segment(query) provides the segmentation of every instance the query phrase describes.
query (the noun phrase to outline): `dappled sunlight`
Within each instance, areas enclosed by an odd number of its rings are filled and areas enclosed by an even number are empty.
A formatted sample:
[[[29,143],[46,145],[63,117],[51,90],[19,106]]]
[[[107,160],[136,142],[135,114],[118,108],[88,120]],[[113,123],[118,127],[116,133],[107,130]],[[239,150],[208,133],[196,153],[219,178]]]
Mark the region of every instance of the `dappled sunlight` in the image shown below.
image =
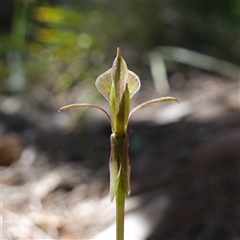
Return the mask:
[[[225,2],[207,3],[199,1],[192,5],[183,1],[170,4],[164,1],[138,2],[120,2],[113,4],[109,2],[82,2],[71,4],[50,3],[44,4],[39,1],[14,1],[14,7],[6,1],[1,19],[2,40],[1,71],[1,117],[0,130],[2,213],[3,224],[2,238],[7,239],[105,239],[116,234],[110,230],[115,228],[115,203],[110,203],[109,188],[109,138],[111,128],[105,114],[97,109],[77,109],[59,113],[58,108],[73,103],[91,103],[105,109],[108,116],[108,92],[103,92],[107,99],[102,99],[94,84],[100,74],[110,68],[117,47],[120,47],[129,68],[140,77],[141,90],[134,95],[130,110],[146,101],[167,96],[174,96],[179,100],[179,104],[173,102],[145,105],[133,114],[129,120],[128,133],[130,137],[129,151],[131,168],[131,196],[126,201],[126,239],[225,239],[238,239],[239,152],[239,58],[239,28],[238,24],[239,14],[236,1]]]

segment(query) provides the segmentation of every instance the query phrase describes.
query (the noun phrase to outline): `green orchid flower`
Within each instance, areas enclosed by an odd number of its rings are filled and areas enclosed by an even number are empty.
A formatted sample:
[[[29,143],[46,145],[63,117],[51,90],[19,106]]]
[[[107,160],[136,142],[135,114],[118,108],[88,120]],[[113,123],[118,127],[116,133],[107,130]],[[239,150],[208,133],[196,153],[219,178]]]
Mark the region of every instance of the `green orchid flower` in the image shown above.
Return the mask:
[[[145,102],[137,106],[132,110],[130,112],[130,100],[136,92],[140,89],[141,83],[138,76],[127,68],[127,65],[121,55],[120,49],[118,48],[116,57],[111,68],[98,77],[95,84],[99,92],[106,98],[110,105],[111,114],[110,114],[100,106],[89,103],[73,104],[62,107],[59,111],[60,111],[72,108],[83,107],[93,107],[99,109],[105,113],[110,121],[112,132],[110,139],[111,146],[111,150],[109,166],[110,170],[110,192],[111,200],[112,202],[116,196],[116,203],[117,239],[124,239],[124,213],[125,197],[130,195],[130,169],[128,153],[129,141],[127,131],[128,124],[130,116],[138,109],[146,105],[153,103],[165,101],[179,101],[175,98],[171,97],[165,97],[153,99]]]

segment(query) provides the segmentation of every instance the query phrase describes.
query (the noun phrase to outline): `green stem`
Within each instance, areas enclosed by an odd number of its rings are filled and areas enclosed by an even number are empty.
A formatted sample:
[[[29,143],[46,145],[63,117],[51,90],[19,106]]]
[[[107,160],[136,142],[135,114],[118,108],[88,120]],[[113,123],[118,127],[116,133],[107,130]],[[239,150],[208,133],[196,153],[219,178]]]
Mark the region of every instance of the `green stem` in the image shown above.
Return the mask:
[[[124,189],[122,172],[121,172],[118,189],[117,188],[116,199],[116,240],[124,240],[124,220],[125,202],[125,189]]]

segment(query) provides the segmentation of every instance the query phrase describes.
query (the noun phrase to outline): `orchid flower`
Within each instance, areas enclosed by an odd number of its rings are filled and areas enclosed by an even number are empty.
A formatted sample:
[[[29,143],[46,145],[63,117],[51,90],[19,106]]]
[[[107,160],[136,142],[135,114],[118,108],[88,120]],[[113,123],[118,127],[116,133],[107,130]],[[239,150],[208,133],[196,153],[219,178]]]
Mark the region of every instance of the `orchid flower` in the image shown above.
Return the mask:
[[[100,106],[89,103],[71,104],[58,109],[61,111],[72,108],[85,107],[91,107],[99,109],[104,112],[110,121],[112,132],[110,139],[111,150],[109,163],[110,173],[110,192],[111,200],[112,202],[116,196],[116,227],[117,233],[116,240],[124,240],[124,215],[125,197],[130,195],[130,169],[128,153],[129,141],[127,129],[130,116],[138,109],[149,104],[164,101],[179,101],[175,98],[171,97],[165,97],[153,99],[145,102],[137,106],[130,111],[130,100],[136,92],[140,89],[141,83],[139,77],[134,73],[128,69],[125,60],[123,59],[119,48],[117,48],[117,55],[111,68],[98,77],[95,83],[97,90],[108,100],[110,107],[110,114]]]

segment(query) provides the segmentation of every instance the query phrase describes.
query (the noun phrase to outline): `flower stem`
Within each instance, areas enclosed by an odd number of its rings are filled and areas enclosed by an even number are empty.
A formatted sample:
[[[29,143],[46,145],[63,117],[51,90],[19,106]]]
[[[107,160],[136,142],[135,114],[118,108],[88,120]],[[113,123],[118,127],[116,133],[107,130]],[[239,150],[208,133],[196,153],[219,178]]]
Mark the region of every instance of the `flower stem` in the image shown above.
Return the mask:
[[[116,240],[124,240],[124,220],[125,202],[125,191],[123,181],[122,171],[121,173],[120,176],[119,185],[116,194]]]

